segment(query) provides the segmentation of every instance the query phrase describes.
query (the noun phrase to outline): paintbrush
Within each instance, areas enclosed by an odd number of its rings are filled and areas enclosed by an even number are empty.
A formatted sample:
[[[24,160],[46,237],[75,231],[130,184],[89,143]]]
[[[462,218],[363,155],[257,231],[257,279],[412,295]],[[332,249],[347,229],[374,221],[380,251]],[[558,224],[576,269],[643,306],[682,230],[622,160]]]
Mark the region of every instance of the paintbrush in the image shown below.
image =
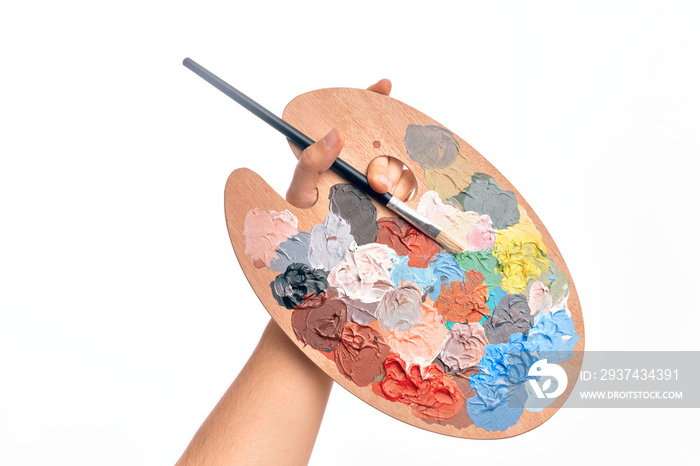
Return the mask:
[[[451,235],[443,230],[436,224],[410,207],[390,193],[378,193],[371,188],[366,176],[338,157],[330,168],[339,175],[403,218],[415,227],[438,242],[448,252],[458,254],[465,250],[466,246],[461,244]],[[277,130],[303,150],[316,142],[229,84],[189,58],[185,58],[182,64]]]

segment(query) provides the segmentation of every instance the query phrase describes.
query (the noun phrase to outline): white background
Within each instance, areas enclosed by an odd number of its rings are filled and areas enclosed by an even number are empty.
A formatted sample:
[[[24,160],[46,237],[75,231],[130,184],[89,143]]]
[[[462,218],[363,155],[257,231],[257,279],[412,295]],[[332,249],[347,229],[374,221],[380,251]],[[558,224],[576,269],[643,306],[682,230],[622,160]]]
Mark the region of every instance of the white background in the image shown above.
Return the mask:
[[[588,350],[698,350],[698,160],[700,153],[699,7],[693,2],[445,2],[252,2],[124,2],[15,2],[1,7],[0,19],[0,465],[166,465],[174,463],[198,427],[246,361],[269,318],[240,272],[224,223],[223,188],[229,172],[244,165],[259,173],[284,195],[295,160],[284,139],[181,65],[188,55],[277,113],[297,94],[323,87],[365,87],[386,76],[394,81],[393,96],[426,113],[469,142],[506,175],[538,213],[561,249],[581,296]],[[404,425],[334,387],[311,464],[417,464],[452,461],[456,464],[647,464],[689,459],[696,448],[697,410],[562,410],[540,427],[514,439],[484,442],[449,438]]]

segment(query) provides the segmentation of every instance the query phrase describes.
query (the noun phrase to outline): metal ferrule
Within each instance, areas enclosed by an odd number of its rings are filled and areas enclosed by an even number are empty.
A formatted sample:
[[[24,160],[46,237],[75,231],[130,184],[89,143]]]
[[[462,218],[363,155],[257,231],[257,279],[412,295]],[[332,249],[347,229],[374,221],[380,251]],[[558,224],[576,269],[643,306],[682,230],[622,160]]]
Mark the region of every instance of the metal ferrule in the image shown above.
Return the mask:
[[[434,239],[438,239],[437,238],[442,229],[436,224],[420,214],[400,200],[393,196],[386,205],[391,210],[403,218],[415,227],[422,231]]]

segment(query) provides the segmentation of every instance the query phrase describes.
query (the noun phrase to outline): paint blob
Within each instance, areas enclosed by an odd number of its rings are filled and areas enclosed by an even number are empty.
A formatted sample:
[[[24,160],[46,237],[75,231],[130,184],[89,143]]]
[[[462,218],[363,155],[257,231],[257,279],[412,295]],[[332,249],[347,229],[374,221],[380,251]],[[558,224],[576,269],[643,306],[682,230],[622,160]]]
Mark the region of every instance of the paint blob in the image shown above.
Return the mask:
[[[521,222],[499,231],[497,237],[493,252],[498,262],[498,270],[504,275],[499,285],[509,293],[522,293],[526,291],[528,282],[538,280],[549,268],[549,260],[545,256],[547,251],[541,236],[533,222],[526,215],[521,218]]]
[[[287,210],[279,212],[254,208],[248,212],[244,220],[245,253],[251,256],[255,267],[259,268],[268,267],[275,256],[279,244],[297,233],[298,220],[292,213]]]
[[[444,204],[438,193],[435,191],[426,191],[420,198],[417,208],[418,213],[424,216],[436,224],[443,229],[447,228],[454,224],[453,218],[459,211],[454,207],[450,205]]]
[[[549,362],[560,362],[567,359],[571,356],[573,349],[579,338],[570,315],[564,310],[560,310],[553,313],[551,312],[541,316],[540,320],[532,327],[528,335],[528,341],[534,344],[542,358],[547,358]]]
[[[546,313],[552,308],[552,298],[548,287],[541,281],[535,281],[530,287],[528,298],[528,302],[530,313],[533,317]]]
[[[467,370],[478,366],[485,351],[485,345],[489,343],[486,337],[483,327],[477,323],[455,323],[451,328],[443,344],[439,357],[440,361],[444,364],[447,372],[463,372]]]
[[[485,214],[489,215],[495,228],[499,230],[506,228],[517,223],[520,219],[517,201],[513,192],[502,189],[492,177],[483,173],[475,173],[472,177],[472,182],[466,189],[463,204],[465,211],[474,211],[480,214]]]
[[[358,188],[350,184],[337,184],[332,186],[329,193],[330,207],[331,212],[343,219],[350,224],[351,229],[351,233],[358,245],[363,245],[376,242],[378,227],[376,220],[376,208],[369,197]]]
[[[350,252],[330,273],[328,280],[330,285],[336,288],[350,298],[369,303],[379,301],[387,290],[393,289],[390,279],[390,269],[397,260],[397,256],[391,249],[384,245],[373,243],[358,247],[356,250]]]
[[[390,353],[390,349],[378,332],[370,327],[349,322],[345,327],[342,334],[340,344],[334,352],[334,359],[339,371],[359,386],[366,386],[373,382],[381,373],[383,364]]]
[[[410,364],[417,364],[423,366],[430,364],[440,352],[441,346],[448,331],[443,324],[443,319],[430,302],[426,302],[421,305],[422,316],[420,322],[407,331],[395,330],[388,332],[381,331],[387,344],[405,361]]]
[[[490,310],[486,304],[488,297],[488,292],[486,283],[484,283],[484,276],[480,271],[473,270],[465,273],[463,282],[459,281],[452,282],[449,287],[444,285],[436,302],[436,308],[446,321],[475,323],[480,321],[483,316],[489,315]]]
[[[362,325],[366,325],[377,320],[377,310],[378,302],[366,303],[359,300],[352,299],[341,293],[339,298],[345,302],[347,306],[347,310],[348,320]]]
[[[498,233],[492,228],[493,224],[489,215],[483,214],[485,215],[481,215],[469,232],[467,236],[467,250],[472,251],[491,249],[495,242]]]
[[[327,278],[328,272],[321,269],[312,269],[306,264],[290,264],[284,273],[278,275],[270,285],[273,295],[279,304],[288,308],[292,309],[299,305],[307,298],[318,294],[324,291],[328,286]]]
[[[270,263],[268,269],[279,272],[284,272],[288,266],[294,263],[298,263],[311,266],[308,257],[308,252],[310,233],[303,231],[296,234],[279,244],[276,253],[276,257]]]
[[[459,148],[459,144],[454,137],[451,132],[441,127],[433,125],[408,125],[404,141],[409,157],[420,164],[423,169],[431,169],[444,168],[449,166],[455,161]]]
[[[422,315],[421,308],[421,292],[417,286],[413,283],[408,281],[402,281],[397,288],[387,291],[382,297],[377,308],[377,315],[380,327],[384,331],[400,330],[403,331],[408,330],[418,324]]]
[[[455,162],[448,167],[439,169],[428,169],[424,170],[427,185],[429,189],[438,193],[441,198],[447,200],[452,197],[459,195],[462,190],[471,183],[471,178],[474,173],[474,167],[467,157],[458,152]],[[463,207],[461,202],[455,205],[461,210]]]
[[[456,383],[435,364],[423,367],[418,365],[407,363],[395,354],[391,354],[384,363],[384,367],[386,374],[385,379],[372,384],[373,391],[379,395],[391,401],[396,401],[409,405],[417,417],[424,419],[446,420],[452,418],[463,408],[465,400]]]
[[[431,238],[402,219],[394,217],[385,217],[378,220],[379,228],[376,243],[384,244],[388,246],[400,256],[409,256],[408,265],[412,267],[426,268],[428,265],[441,250],[440,245]]]
[[[320,351],[329,352],[339,345],[347,318],[345,303],[339,299],[326,297],[325,294],[310,297],[294,309],[291,318],[292,328],[298,340]]]
[[[506,343],[510,341],[511,335],[518,333],[527,334],[533,323],[533,319],[531,315],[527,297],[523,294],[507,294],[501,298],[499,303],[484,323],[484,327],[488,340],[491,344]]]
[[[351,234],[351,227],[347,222],[333,213],[329,213],[324,220],[323,224],[314,226],[311,230],[308,251],[308,259],[312,267],[318,268],[322,268],[329,271],[339,263],[344,258],[348,251],[357,248],[354,238]]]
[[[490,250],[483,250],[479,251],[466,251],[454,256],[460,267],[465,271],[476,270],[480,272],[484,275],[486,283],[489,289],[499,286],[503,276],[497,271],[498,263],[497,259]]]
[[[476,391],[476,395],[467,401],[468,412],[475,425],[489,431],[503,431],[516,424],[524,411],[524,406],[527,400],[527,392],[524,386],[529,368],[537,359],[537,355],[534,351],[536,347],[525,340],[522,334],[516,333],[508,343],[486,345],[484,354],[479,365],[479,373],[470,377],[470,386]]]
[[[449,419],[445,420],[441,420],[425,419],[426,423],[431,424],[449,425],[457,428],[458,429],[464,429],[475,424],[469,416],[466,404],[458,411],[456,415]],[[471,389],[469,382],[469,376],[473,373],[479,372],[477,369],[471,369],[466,372],[466,375],[461,374],[453,376],[451,375],[458,388],[465,398],[467,400],[476,395],[475,391]],[[438,360],[436,360],[436,364],[440,365]]]

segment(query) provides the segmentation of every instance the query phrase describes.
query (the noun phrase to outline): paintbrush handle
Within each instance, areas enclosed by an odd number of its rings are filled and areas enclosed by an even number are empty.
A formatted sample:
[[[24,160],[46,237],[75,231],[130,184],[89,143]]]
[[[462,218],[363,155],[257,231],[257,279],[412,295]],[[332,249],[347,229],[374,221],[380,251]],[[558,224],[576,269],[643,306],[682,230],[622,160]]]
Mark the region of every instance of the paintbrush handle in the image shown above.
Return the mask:
[[[337,174],[393,211],[417,228],[433,238],[447,250],[458,254],[466,248],[454,238],[429,219],[412,209],[389,193],[378,193],[371,188],[366,176],[338,157],[330,168]],[[182,64],[277,130],[302,149],[314,144],[313,140],[223,80],[189,58],[185,58]]]
[[[303,150],[314,143],[313,140],[291,125],[271,112],[261,105],[226,82],[189,58],[185,58],[182,64],[215,87],[274,128]],[[338,157],[331,167],[333,171],[371,196],[383,205],[387,205],[393,197],[390,193],[378,193],[370,187],[367,177],[343,160]]]

